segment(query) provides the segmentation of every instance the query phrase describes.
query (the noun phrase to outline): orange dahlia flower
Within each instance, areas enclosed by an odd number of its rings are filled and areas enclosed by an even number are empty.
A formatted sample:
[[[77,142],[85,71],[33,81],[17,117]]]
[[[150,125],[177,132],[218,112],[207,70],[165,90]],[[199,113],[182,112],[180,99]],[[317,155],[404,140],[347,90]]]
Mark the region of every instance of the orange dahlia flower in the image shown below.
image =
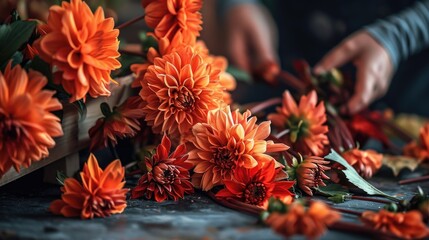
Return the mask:
[[[64,181],[64,185],[61,189],[63,193],[60,199],[52,202],[49,209],[52,213],[69,217],[75,217],[79,216],[83,219],[91,219],[95,217],[104,217],[123,212],[126,207],[126,195],[129,189],[123,189],[125,184],[124,177],[125,171],[121,164],[120,160],[116,160],[112,162],[106,167],[104,171],[99,167],[97,160],[94,155],[91,154],[80,175],[82,183],[73,178],[68,178]]]
[[[48,149],[54,147],[55,143],[53,137],[63,136],[63,134],[59,118],[50,112],[62,109],[60,102],[53,96],[55,92],[41,89],[47,84],[47,79],[38,72],[31,70],[27,73],[19,64],[12,68],[11,61],[6,67],[4,73],[0,72],[0,177],[13,166],[18,173],[21,166],[28,167],[33,161],[37,161],[49,155]]]
[[[172,53],[166,55],[161,58],[155,58],[154,65],[150,66],[141,83],[142,87],[140,93],[145,105],[143,109],[146,121],[152,128],[155,133],[164,132],[174,137],[178,137],[189,132],[192,126],[200,122],[206,121],[208,111],[218,108],[223,105],[223,88],[219,82],[219,72],[211,69],[210,65],[204,62],[200,55],[196,54],[191,47],[183,47]]]
[[[200,34],[199,33],[202,29],[202,17],[199,11],[202,6],[202,0],[142,0],[142,5],[145,10],[145,20],[148,26],[154,29],[154,34],[158,39],[165,37],[169,39],[173,39],[177,33],[182,33],[186,43],[195,43],[196,39]]]
[[[294,235],[301,234],[311,239],[319,237],[323,235],[327,227],[338,221],[342,217],[339,213],[332,210],[324,203],[319,201],[313,201],[307,209],[299,202],[295,202],[289,205],[286,213],[276,213],[278,212],[271,213],[265,221],[267,225],[271,226],[276,232],[286,237],[290,237]]]
[[[373,174],[377,172],[381,168],[383,155],[378,153],[373,150],[360,150],[355,148],[344,152],[341,155],[350,165],[354,167],[357,172],[364,178],[371,178]]]
[[[429,123],[426,123],[420,130],[419,141],[413,141],[405,146],[403,150],[404,155],[416,158],[420,160],[425,160],[429,159]]]
[[[277,108],[277,113],[269,114],[268,119],[272,121],[272,124],[280,130],[289,129],[286,140],[291,146],[295,150],[304,155],[310,155],[319,156],[323,155],[325,146],[329,144],[328,137],[327,138],[328,127],[325,125],[326,119],[325,109],[323,101],[317,104],[317,95],[315,91],[312,91],[307,95],[302,96],[298,105],[292,97],[289,91],[285,91],[283,97],[283,102],[282,107]]]
[[[362,213],[361,220],[364,224],[372,228],[380,230],[384,232],[392,233],[398,237],[404,239],[422,239],[429,236],[429,229],[423,221],[422,216],[420,212],[415,210],[403,213],[398,213],[390,212],[384,209],[383,209],[378,212],[366,211]]]
[[[225,188],[219,191],[215,196],[219,198],[232,198],[248,204],[259,206],[266,208],[268,205],[268,201],[272,196],[281,199],[286,199],[289,203],[292,199],[293,194],[288,190],[294,185],[294,181],[276,181],[276,175],[281,171],[280,167],[276,169],[274,161],[271,161],[265,165],[261,164],[249,169],[242,167],[238,167],[235,171],[234,176],[232,180],[224,180]]]
[[[190,155],[189,159],[195,166],[193,178],[194,185],[201,188],[205,191],[209,190],[214,186],[222,184],[224,179],[231,180],[234,172],[237,167],[251,168],[271,162],[275,162],[274,158],[266,153],[282,151],[286,151],[289,147],[281,143],[276,144],[271,141],[264,140],[270,135],[270,122],[266,121],[256,125],[257,117],[251,117],[250,110],[242,114],[237,110],[232,112],[229,107],[209,112],[206,122],[196,124],[192,129],[192,136],[190,139]]]
[[[114,29],[114,22],[112,18],[105,19],[103,10],[100,6],[94,14],[93,14],[87,4],[81,0],[71,0],[70,3],[63,1],[61,6],[51,6],[47,25],[43,28],[48,32],[35,42],[34,46],[40,54],[41,58],[57,68],[57,70],[54,75],[54,80],[57,84],[61,84],[67,92],[71,94],[70,102],[82,99],[84,99],[88,92],[92,97],[105,96],[109,96],[110,92],[108,88],[111,81],[110,72],[122,66],[117,59],[120,55],[118,51],[119,43],[118,38],[119,30]]]
[[[170,198],[176,201],[184,197],[184,193],[189,194],[194,193],[194,189],[190,180],[189,170],[193,167],[191,163],[187,162],[188,156],[185,145],[179,145],[170,155],[171,144],[170,140],[165,134],[161,142],[158,146],[154,155],[150,157],[146,157],[145,161],[148,172],[143,175],[139,180],[137,186],[132,191],[132,198],[137,198],[144,197],[148,199],[154,198],[157,202],[162,202]]]
[[[90,128],[88,132],[90,137],[90,150],[96,150],[108,146],[109,140],[113,145],[117,145],[117,137],[121,138],[132,137],[140,130],[140,120],[143,116],[142,107],[142,102],[140,96],[135,96],[129,98],[118,107],[114,107],[112,113],[109,108],[108,113],[104,112],[105,116],[98,119],[93,127]],[[110,107],[106,104],[104,104],[105,109]]]
[[[320,157],[312,156],[308,156],[310,157],[305,157],[299,164],[294,158],[294,165],[290,169],[292,170],[288,177],[296,179],[298,187],[312,197],[313,195],[312,189],[317,188],[320,186],[326,186],[323,180],[328,180],[329,178],[325,173],[325,171],[330,170],[330,167],[328,166],[329,162]]]

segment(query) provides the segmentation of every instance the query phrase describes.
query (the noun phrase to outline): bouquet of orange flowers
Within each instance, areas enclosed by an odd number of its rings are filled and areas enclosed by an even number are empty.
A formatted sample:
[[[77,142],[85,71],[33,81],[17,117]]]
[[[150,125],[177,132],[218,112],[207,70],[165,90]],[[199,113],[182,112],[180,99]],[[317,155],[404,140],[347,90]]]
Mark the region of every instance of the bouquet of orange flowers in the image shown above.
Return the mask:
[[[428,196],[422,192],[414,201],[404,202],[379,190],[366,181],[381,168],[383,155],[373,150],[364,150],[359,148],[368,138],[376,138],[382,142],[386,150],[399,155],[401,150],[390,141],[392,134],[409,143],[403,152],[422,161],[429,160],[429,127],[422,128],[419,141],[414,141],[393,123],[386,113],[366,111],[352,116],[340,114],[337,107],[350,96],[350,81],[337,70],[315,77],[306,61],[295,62],[298,77],[280,70],[278,65],[262,69],[261,76],[282,81],[295,90],[293,94],[288,90],[280,97],[263,102],[246,109],[234,102],[230,94],[236,87],[236,78],[227,72],[228,63],[225,57],[211,55],[204,42],[198,38],[202,29],[201,0],[141,0],[145,15],[119,26],[100,7],[93,11],[83,0],[73,0],[49,7],[47,21],[22,20],[15,14],[6,18],[0,28],[0,177],[13,166],[17,171],[49,155],[49,151],[55,144],[54,138],[63,135],[58,112],[67,101],[83,107],[89,98],[110,97],[112,85],[122,83],[112,77],[129,67],[134,79],[132,86],[136,93],[117,106],[102,103],[100,107],[103,116],[97,120],[89,131],[90,151],[109,148],[114,152],[119,139],[136,138],[137,151],[142,153],[134,167],[123,168],[120,160],[113,161],[103,171],[92,154],[80,174],[80,181],[70,177],[62,181],[62,197],[51,204],[50,211],[68,217],[78,216],[82,218],[104,217],[122,212],[126,207],[129,189],[125,188],[125,176],[138,177],[136,185],[131,187],[131,197],[157,201],[178,200],[200,189],[222,205],[261,216],[263,220],[277,232],[286,236],[303,234],[310,238],[321,236],[326,228],[341,229],[340,212],[322,202],[311,199],[315,194],[335,201],[345,201],[353,196],[349,193],[357,188],[369,195],[379,195],[392,201],[397,207],[375,213],[367,212],[359,215],[364,223],[387,236],[411,238],[428,236],[429,230],[423,223],[429,200]],[[122,29],[143,18],[152,31],[144,36],[143,48],[139,53],[120,49],[119,38]],[[141,57],[130,66],[121,63],[120,56],[137,55]],[[263,111],[276,104],[276,111],[267,114]],[[332,192],[332,186],[341,188]]]

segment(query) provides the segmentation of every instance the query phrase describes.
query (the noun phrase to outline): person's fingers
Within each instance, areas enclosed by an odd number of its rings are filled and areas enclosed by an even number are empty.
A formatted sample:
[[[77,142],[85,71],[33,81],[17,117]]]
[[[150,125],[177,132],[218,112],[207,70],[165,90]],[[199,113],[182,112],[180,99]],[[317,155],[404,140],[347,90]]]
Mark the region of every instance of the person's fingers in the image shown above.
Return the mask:
[[[233,65],[234,65],[241,69],[246,71],[250,71],[250,65],[249,61],[250,57],[248,56],[246,39],[244,34],[240,31],[230,31],[230,39],[228,47],[230,56],[229,57]]]
[[[347,39],[339,45],[326,54],[319,63],[316,64],[314,68],[314,73],[318,75],[318,74],[322,74],[334,68],[339,67],[352,60],[358,53],[357,47],[355,41],[351,40],[352,39]]]
[[[355,86],[355,90],[354,94],[351,98],[347,104],[347,107],[350,114],[356,113],[362,110],[368,106],[372,102],[376,96],[375,87],[376,80],[374,74],[370,72],[366,66],[362,65],[363,66],[357,66],[358,70],[357,75],[357,80]]]

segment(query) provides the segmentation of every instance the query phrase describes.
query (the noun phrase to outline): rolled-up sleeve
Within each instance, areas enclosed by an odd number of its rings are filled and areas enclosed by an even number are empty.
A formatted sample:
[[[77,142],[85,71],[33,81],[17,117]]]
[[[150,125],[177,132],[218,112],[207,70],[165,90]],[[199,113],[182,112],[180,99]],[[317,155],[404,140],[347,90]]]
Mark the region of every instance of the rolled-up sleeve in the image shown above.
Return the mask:
[[[416,3],[411,7],[398,14],[391,16],[384,20],[380,20],[373,24],[364,28],[382,45],[383,45],[388,52],[390,56],[395,69],[396,69],[400,61],[407,59],[411,55],[429,46],[429,0],[421,1]]]

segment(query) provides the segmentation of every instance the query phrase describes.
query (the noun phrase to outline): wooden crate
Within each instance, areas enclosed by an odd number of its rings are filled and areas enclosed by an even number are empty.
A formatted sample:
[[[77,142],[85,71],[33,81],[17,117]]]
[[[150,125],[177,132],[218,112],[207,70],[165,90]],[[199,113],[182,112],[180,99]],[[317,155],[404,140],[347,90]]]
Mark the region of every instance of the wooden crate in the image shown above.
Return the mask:
[[[126,100],[132,93],[130,86],[133,78],[130,76],[116,80],[121,84],[117,85],[112,85],[111,91],[112,93],[110,97],[105,97],[94,99],[88,99],[86,103],[87,113],[85,119],[81,119],[75,106],[69,103],[63,104],[63,112],[62,126],[64,135],[55,139],[56,146],[50,150],[50,155],[46,158],[33,163],[29,168],[21,168],[19,173],[12,168],[0,178],[0,186],[4,185],[20,178],[40,168],[45,167],[44,176],[45,181],[54,182],[57,169],[63,171],[66,175],[71,176],[79,169],[79,151],[89,146],[89,138],[88,131],[102,115],[99,105],[103,102],[108,102],[111,107],[119,104]]]

